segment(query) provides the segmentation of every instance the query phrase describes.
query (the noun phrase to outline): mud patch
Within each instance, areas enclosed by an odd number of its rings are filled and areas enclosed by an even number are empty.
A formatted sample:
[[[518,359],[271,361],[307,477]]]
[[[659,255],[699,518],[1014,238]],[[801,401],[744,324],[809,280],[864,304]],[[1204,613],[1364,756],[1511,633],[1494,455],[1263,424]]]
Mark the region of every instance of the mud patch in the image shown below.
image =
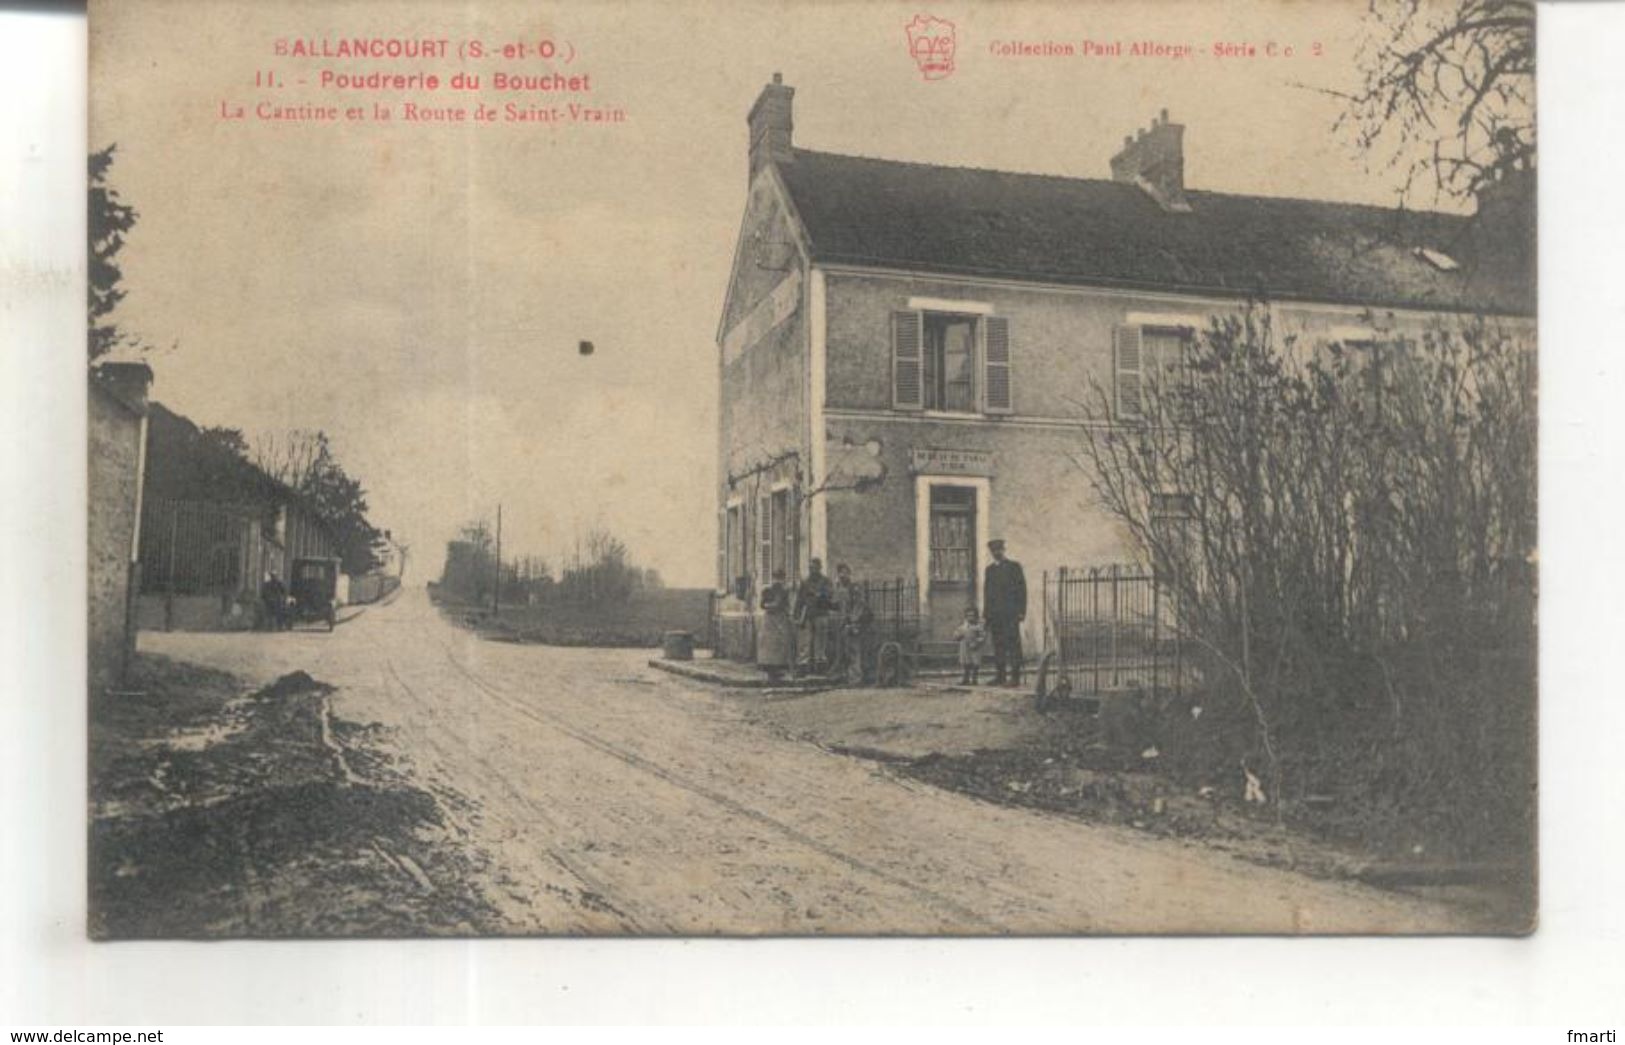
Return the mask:
[[[1010,750],[981,750],[965,755],[931,755],[892,764],[892,770],[917,780],[1002,805],[1033,808],[1097,823],[1117,825],[1157,836],[1189,840],[1249,862],[1323,878],[1352,881],[1415,893],[1476,910],[1499,925],[1530,888],[1526,876],[1517,868],[1470,868],[1457,864],[1403,865],[1321,839],[1290,820],[1279,824],[1271,811],[1246,802],[1243,780],[1196,787],[1161,773],[1155,748],[1139,750],[1105,746],[1084,732],[1077,743]],[[1472,887],[1445,894],[1434,887],[1466,884]]]
[[[495,930],[497,915],[472,884],[484,867],[434,795],[411,785],[390,756],[381,728],[334,719],[327,704],[333,688],[297,671],[251,694],[233,677],[154,657],[142,657],[140,690],[93,702],[90,849],[90,933],[97,938],[470,934]]]

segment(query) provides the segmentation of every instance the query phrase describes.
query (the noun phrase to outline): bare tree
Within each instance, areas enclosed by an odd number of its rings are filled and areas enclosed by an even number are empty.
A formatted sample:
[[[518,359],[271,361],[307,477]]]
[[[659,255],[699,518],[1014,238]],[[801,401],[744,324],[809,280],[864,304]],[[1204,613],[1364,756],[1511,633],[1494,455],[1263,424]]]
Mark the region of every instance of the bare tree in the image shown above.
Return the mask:
[[[585,536],[585,555],[578,550],[561,572],[557,585],[560,596],[565,600],[598,605],[626,601],[643,580],[643,571],[631,561],[630,551],[623,541],[607,530],[596,527]]]
[[[251,458],[253,463],[268,475],[293,489],[303,489],[330,454],[328,439],[324,432],[310,429],[292,429],[282,432],[270,431],[259,434],[252,443]]]
[[[1534,104],[1536,3],[1532,0],[1369,0],[1369,33],[1358,60],[1365,76],[1341,122],[1353,124],[1361,147],[1388,155],[1388,163],[1404,169],[1408,196],[1419,182],[1431,181],[1436,195],[1465,198],[1512,170],[1533,169],[1536,155]]]

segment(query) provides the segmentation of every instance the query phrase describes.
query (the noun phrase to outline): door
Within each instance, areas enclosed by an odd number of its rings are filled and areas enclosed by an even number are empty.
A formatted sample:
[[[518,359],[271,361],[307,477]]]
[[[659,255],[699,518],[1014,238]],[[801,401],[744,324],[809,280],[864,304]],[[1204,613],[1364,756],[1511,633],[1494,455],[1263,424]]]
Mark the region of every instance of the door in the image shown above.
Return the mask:
[[[928,607],[930,633],[936,639],[947,639],[963,619],[964,609],[977,601],[976,544],[977,490],[968,486],[934,485],[930,488]]]

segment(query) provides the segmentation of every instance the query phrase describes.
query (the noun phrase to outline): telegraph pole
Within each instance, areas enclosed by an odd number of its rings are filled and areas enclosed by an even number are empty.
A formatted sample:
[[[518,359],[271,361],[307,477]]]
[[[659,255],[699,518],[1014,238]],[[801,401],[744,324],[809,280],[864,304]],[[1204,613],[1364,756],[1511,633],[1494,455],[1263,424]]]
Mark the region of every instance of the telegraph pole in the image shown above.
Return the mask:
[[[500,503],[497,505],[495,550],[496,570],[493,591],[493,614],[499,613],[500,607],[500,590],[502,578],[502,555],[501,546],[502,524],[502,507]]]

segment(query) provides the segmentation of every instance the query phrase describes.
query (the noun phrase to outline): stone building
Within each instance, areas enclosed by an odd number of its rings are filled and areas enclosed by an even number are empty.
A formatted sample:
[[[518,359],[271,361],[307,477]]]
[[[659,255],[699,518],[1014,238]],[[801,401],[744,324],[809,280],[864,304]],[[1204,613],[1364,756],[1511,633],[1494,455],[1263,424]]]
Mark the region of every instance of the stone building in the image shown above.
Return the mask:
[[[717,579],[745,605],[770,570],[801,571],[810,555],[850,564],[860,578],[918,578],[920,610],[939,635],[978,593],[988,538],[999,535],[1028,570],[1125,562],[1134,549],[1092,504],[1076,453],[1081,426],[1135,419],[1146,371],[1219,316],[1265,300],[1275,329],[1302,344],[1384,345],[1415,337],[1439,318],[1486,315],[1534,329],[1533,171],[1491,185],[1472,216],[1195,190],[1184,183],[1184,127],[1163,114],[1122,143],[1105,178],[1043,176],[832,154],[800,148],[793,141],[793,89],[774,76],[749,112],[748,189],[718,335],[720,392]],[[1109,421],[1088,406],[1094,396],[1109,407]]]
[[[147,397],[153,373],[144,363],[105,363],[90,372],[88,392],[88,511],[87,515],[89,684],[94,692],[116,687],[122,680],[134,648],[134,594],[138,587],[137,554],[147,428]]]
[[[267,575],[274,572],[286,582],[295,559],[337,557],[335,539],[312,505],[188,419],[155,402],[150,405],[149,434],[139,552],[141,575],[138,621],[141,628],[169,630],[245,630],[259,623],[262,587]]]

